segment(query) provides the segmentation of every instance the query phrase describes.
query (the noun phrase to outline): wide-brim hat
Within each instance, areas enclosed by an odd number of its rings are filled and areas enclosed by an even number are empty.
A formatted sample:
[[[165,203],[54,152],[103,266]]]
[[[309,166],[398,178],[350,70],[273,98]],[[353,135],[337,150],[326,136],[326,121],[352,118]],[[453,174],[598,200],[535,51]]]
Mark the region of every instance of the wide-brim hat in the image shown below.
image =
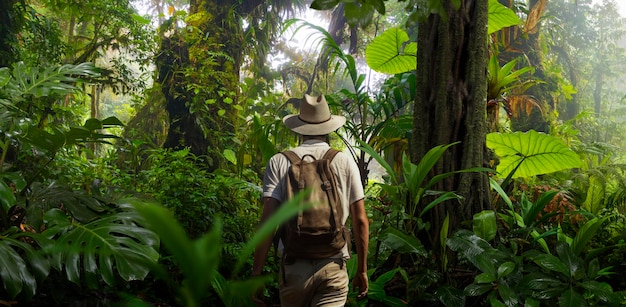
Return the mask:
[[[339,115],[332,115],[329,108],[328,104],[323,95],[316,97],[305,94],[305,95],[300,104],[300,113],[286,116],[283,119],[284,124],[291,130],[302,135],[326,135],[336,130],[345,124],[346,118]]]

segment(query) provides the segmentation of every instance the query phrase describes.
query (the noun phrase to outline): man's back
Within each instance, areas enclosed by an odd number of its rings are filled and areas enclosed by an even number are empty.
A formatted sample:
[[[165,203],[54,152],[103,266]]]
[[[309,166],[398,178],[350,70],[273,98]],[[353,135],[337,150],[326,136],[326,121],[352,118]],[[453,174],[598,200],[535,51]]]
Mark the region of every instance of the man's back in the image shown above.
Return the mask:
[[[350,256],[347,249],[348,242],[337,256],[320,259],[284,257],[281,263],[280,297],[282,306],[342,306],[346,303],[349,283],[345,262]],[[367,254],[369,238],[369,226],[364,203],[364,194],[358,167],[351,156],[339,152],[330,165],[336,179],[338,193],[344,212],[349,212],[357,255],[357,265],[353,285],[359,289],[358,297],[366,296],[368,287],[367,266]],[[285,126],[302,137],[303,143],[292,150],[301,157],[309,154],[318,159],[328,150],[329,146],[325,141],[328,134],[336,130],[345,124],[346,118],[340,115],[332,115],[324,96],[315,97],[306,95],[300,104],[300,113],[283,117]],[[263,211],[260,222],[262,224],[270,218],[285,199],[286,180],[290,164],[288,159],[281,153],[271,158],[266,168],[263,187]],[[271,246],[272,238],[268,237],[255,250],[252,275],[258,275],[262,273],[267,254]],[[259,307],[264,305],[263,300],[257,296],[252,299]],[[349,214],[343,214],[341,224],[345,225]]]

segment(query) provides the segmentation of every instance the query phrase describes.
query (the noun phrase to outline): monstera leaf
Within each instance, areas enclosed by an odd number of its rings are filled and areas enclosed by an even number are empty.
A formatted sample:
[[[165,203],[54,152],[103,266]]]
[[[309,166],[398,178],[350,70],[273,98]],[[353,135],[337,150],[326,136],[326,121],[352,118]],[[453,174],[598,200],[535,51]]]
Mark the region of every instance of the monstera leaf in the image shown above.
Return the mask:
[[[79,285],[82,277],[86,280],[88,286],[95,288],[98,284],[98,275],[110,286],[114,281],[114,268],[120,277],[126,281],[143,279],[156,263],[159,257],[158,249],[159,243],[159,237],[153,232],[140,226],[144,221],[137,212],[128,208],[123,211],[98,219],[86,224],[77,223],[68,219],[66,214],[57,208],[46,212],[46,217],[49,227],[43,234],[50,239],[54,239],[54,243],[44,248],[52,257],[52,266],[58,270],[64,269],[67,279]]]
[[[77,88],[75,84],[80,78],[87,77],[94,77],[99,75],[98,69],[91,63],[83,63],[76,65],[67,64],[62,66],[38,67],[31,67],[21,62],[18,62],[12,66],[12,71],[7,68],[0,69],[0,85],[7,94],[14,99],[23,99],[30,96],[37,97],[41,97],[53,95],[64,95],[73,93]]]
[[[35,294],[37,286],[37,280],[40,280],[48,275],[50,267],[49,261],[40,253],[36,251],[34,247],[22,241],[22,237],[26,237],[34,234],[19,232],[12,233],[6,232],[0,234],[0,274],[0,281],[4,289],[10,298],[15,298],[19,293],[28,299]]]
[[[503,176],[514,178],[523,177],[529,177],[541,174],[545,174],[572,168],[580,167],[581,161],[577,154],[570,149],[559,140],[546,134],[531,130],[524,133],[520,132],[510,133],[491,133],[487,135],[487,147],[493,150],[500,157],[500,161],[496,171]]]
[[[392,74],[402,73],[416,69],[417,63],[417,43],[409,41],[408,35],[404,30],[393,28],[386,31],[382,34],[374,39],[366,48],[366,61],[369,67],[376,71],[381,73]]]

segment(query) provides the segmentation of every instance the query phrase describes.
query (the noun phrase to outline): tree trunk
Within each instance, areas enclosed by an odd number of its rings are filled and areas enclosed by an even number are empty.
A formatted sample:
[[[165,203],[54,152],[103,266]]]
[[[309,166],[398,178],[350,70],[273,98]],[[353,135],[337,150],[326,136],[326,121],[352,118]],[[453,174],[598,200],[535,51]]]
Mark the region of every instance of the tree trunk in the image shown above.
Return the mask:
[[[237,127],[238,116],[236,107],[239,95],[238,89],[240,68],[243,54],[243,37],[239,18],[230,5],[217,3],[225,1],[191,1],[190,12],[186,22],[198,32],[186,34],[184,40],[175,35],[163,41],[160,63],[160,77],[167,103],[167,109],[170,115],[170,127],[164,147],[178,149],[187,147],[193,154],[205,156],[208,169],[213,170],[223,167],[222,149],[234,146],[233,137]]]
[[[20,14],[16,14],[16,10],[14,6],[17,0],[6,0],[4,1],[0,1],[0,67],[7,67],[16,61],[19,57],[16,49],[15,51],[14,45],[22,24],[23,17],[15,18],[15,16],[21,16]]]
[[[486,108],[487,86],[486,78],[487,60],[487,24],[488,0],[464,0],[459,11],[453,8],[452,1],[446,0],[444,4],[448,18],[432,13],[426,21],[419,23],[417,78],[417,92],[414,109],[414,123],[412,145],[412,161],[417,164],[427,151],[434,146],[460,142],[449,149],[436,166],[431,176],[476,167],[484,166],[486,158]],[[472,218],[473,214],[489,207],[489,187],[488,178],[485,173],[463,173],[448,177],[432,189],[443,191],[454,191],[464,198],[460,202],[452,201],[439,205],[430,211],[426,218],[430,219],[431,227],[427,236],[433,251],[440,251],[439,240],[441,228],[446,215],[450,215],[450,233],[459,228],[461,222]],[[429,199],[420,204],[421,209],[433,199]]]

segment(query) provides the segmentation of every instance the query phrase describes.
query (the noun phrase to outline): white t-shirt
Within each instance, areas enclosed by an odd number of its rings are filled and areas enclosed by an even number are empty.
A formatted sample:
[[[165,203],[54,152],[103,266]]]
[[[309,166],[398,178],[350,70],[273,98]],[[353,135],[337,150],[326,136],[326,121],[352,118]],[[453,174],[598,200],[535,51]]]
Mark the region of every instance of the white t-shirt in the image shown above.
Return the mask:
[[[350,211],[349,205],[364,198],[364,192],[358,167],[355,161],[347,154],[339,152],[331,162],[331,168],[336,177],[338,188],[338,194],[341,200],[344,214],[342,223],[345,225]],[[285,181],[290,164],[289,160],[283,155],[279,153],[270,158],[264,174],[263,185],[263,197],[270,197],[275,199],[282,203],[286,186]],[[322,157],[330,147],[326,142],[319,140],[307,140],[297,147],[291,150],[301,157],[307,154],[313,155],[317,159]],[[349,258],[347,247],[344,247],[342,258]]]

